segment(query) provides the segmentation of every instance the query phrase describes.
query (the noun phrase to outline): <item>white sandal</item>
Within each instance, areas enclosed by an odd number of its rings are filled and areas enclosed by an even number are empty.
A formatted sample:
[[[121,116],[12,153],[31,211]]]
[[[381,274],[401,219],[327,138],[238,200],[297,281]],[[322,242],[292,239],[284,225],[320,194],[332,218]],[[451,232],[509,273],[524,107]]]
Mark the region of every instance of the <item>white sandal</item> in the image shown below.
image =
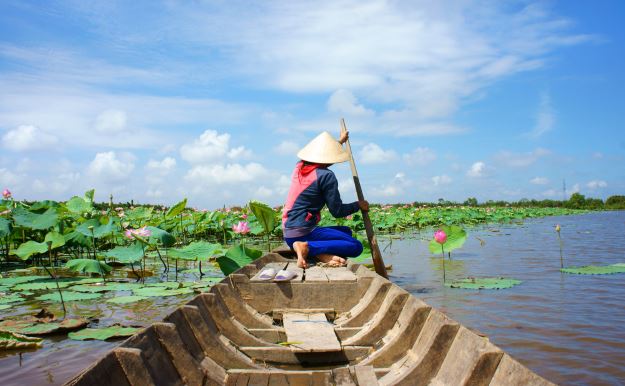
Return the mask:
[[[279,281],[277,282],[284,281],[289,281],[296,277],[297,277],[297,273],[292,271],[282,270],[280,270],[276,275],[274,278],[274,281]]]
[[[258,277],[259,280],[265,281],[269,281],[273,279],[276,275],[277,272],[276,269],[272,268],[268,268],[261,271],[261,272]]]

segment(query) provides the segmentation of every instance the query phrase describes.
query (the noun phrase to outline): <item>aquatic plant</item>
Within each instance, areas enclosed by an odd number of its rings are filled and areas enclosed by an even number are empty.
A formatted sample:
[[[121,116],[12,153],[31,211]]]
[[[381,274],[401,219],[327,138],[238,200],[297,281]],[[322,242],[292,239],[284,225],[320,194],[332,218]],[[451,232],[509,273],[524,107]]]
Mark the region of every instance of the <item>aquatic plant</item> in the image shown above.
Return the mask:
[[[447,240],[447,236],[445,232],[443,230],[439,229],[434,234],[434,236],[433,241],[439,244],[441,249],[441,254],[442,252],[441,258],[443,269],[443,282],[444,284],[446,280],[445,265],[445,255],[444,244],[445,244]]]
[[[561,263],[561,269],[563,269],[564,268],[563,263],[563,243],[560,232],[561,230],[561,228],[559,224],[557,224],[555,228],[555,230],[557,234],[559,242],[560,257]]]

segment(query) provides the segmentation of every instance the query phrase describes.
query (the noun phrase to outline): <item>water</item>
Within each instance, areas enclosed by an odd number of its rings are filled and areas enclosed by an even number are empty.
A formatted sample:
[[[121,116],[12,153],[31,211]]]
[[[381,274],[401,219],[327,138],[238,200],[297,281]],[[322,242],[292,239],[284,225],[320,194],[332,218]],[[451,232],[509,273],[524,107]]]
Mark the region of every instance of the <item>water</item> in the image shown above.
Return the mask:
[[[474,291],[442,287],[441,257],[431,258],[425,239],[431,238],[432,230],[403,235],[389,244],[388,238],[379,238],[386,264],[392,264],[391,280],[468,327],[488,335],[492,342],[541,375],[556,383],[571,385],[616,385],[625,383],[625,306],[625,274],[592,276],[563,274],[559,272],[560,265],[559,246],[554,228],[555,224],[561,224],[566,266],[579,265],[625,263],[625,212],[603,212],[576,216],[553,217],[529,220],[520,225],[490,225],[467,229],[469,236],[465,246],[452,254],[452,261],[446,261],[447,279],[475,276],[504,276],[523,280],[522,284],[511,289]],[[59,338],[45,340],[43,349],[19,354],[0,354],[0,385],[56,385],[61,384],[120,342],[78,342]],[[160,320],[178,305],[190,300],[190,295],[162,298],[134,310],[102,304],[95,306],[100,323],[106,324],[115,321],[143,325]],[[93,315],[94,307],[74,305],[74,312]]]
[[[604,212],[577,216],[554,217],[530,220],[521,225],[490,226],[468,229],[469,237],[464,247],[451,255],[453,260],[447,267],[447,279],[475,276],[493,277],[502,276],[515,278],[524,281],[521,285],[506,290],[466,290],[443,287],[440,258],[430,259],[426,241],[394,240],[384,263],[393,265],[391,280],[468,327],[488,335],[491,341],[544,377],[559,384],[576,385],[616,385],[625,383],[625,305],[625,274],[603,275],[570,275],[560,273],[559,244],[553,227],[559,223],[562,227],[565,266],[594,265],[606,265],[625,262],[625,212]],[[432,231],[425,231],[415,237],[431,238]],[[485,241],[484,247],[477,238]]]

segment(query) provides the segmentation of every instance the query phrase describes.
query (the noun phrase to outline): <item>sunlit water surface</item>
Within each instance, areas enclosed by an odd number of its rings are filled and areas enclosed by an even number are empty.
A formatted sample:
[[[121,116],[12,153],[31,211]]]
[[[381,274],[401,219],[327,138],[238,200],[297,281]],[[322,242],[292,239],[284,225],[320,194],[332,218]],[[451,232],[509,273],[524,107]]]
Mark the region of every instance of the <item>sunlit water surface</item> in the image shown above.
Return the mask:
[[[442,287],[441,257],[431,257],[427,248],[427,239],[431,238],[432,231],[411,232],[389,242],[388,237],[380,236],[380,243],[386,264],[392,264],[391,280],[468,327],[488,335],[492,342],[547,379],[563,385],[616,385],[625,383],[625,274],[589,276],[560,274],[559,244],[554,229],[555,224],[561,224],[566,266],[579,265],[625,263],[625,212],[605,212],[574,216],[554,217],[529,220],[519,225],[488,225],[468,229],[469,237],[463,248],[452,253],[452,261],[446,260],[447,278],[506,276],[522,280],[521,285],[506,290],[462,290]],[[120,342],[81,342],[57,338],[45,340],[43,350],[0,356],[0,385],[54,385],[61,384]],[[135,306],[133,310],[123,307],[99,304],[73,305],[73,313],[86,315],[95,313],[103,324],[118,321],[127,324],[147,325],[152,321],[160,320],[178,305],[190,299],[192,295],[165,298]]]

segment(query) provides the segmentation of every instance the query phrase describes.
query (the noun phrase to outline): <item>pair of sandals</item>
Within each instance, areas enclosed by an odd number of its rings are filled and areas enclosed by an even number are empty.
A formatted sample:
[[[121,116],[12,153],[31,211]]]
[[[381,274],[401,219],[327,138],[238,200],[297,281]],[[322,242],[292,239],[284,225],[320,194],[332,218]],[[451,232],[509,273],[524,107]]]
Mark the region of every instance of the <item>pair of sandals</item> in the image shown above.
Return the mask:
[[[269,268],[262,270],[258,278],[259,280],[266,281],[270,281],[272,280],[277,282],[288,281],[292,280],[293,278],[297,277],[297,273],[292,271],[284,270],[277,270],[273,268]]]

